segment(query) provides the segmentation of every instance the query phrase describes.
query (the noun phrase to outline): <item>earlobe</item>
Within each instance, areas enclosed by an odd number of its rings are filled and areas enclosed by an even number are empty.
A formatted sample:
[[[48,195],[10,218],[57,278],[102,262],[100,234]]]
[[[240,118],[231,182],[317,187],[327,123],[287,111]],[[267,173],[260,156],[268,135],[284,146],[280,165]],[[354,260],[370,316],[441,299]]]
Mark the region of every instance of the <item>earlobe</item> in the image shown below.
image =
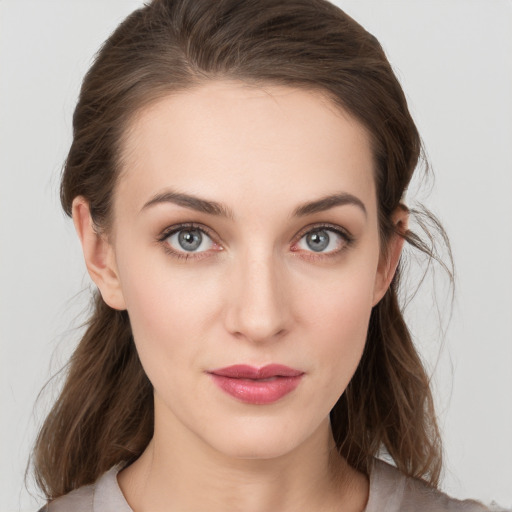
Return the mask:
[[[376,280],[374,290],[373,307],[382,299],[389,287],[395,274],[399,261],[404,242],[404,236],[407,231],[408,227],[409,210],[404,205],[400,205],[392,215],[392,220],[394,227],[394,232],[390,237],[386,249],[380,257],[379,265],[377,271]]]
[[[90,213],[89,203],[85,198],[78,196],[73,200],[72,211],[73,221],[82,246],[85,261],[88,272],[91,278],[97,286],[105,302],[111,307],[115,309],[122,310],[126,309],[125,303],[121,288],[112,245],[104,234],[98,233],[96,229]]]

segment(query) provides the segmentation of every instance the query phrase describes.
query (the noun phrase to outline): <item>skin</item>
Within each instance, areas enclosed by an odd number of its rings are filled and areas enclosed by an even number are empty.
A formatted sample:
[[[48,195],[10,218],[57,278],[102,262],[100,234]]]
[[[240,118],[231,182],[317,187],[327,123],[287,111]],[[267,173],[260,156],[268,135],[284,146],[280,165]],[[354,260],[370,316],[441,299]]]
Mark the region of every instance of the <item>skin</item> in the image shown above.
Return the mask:
[[[368,135],[361,124],[317,93],[277,86],[258,88],[234,81],[216,81],[165,98],[142,110],[128,129],[124,147],[123,168],[114,196],[114,222],[109,236],[95,233],[86,200],[78,196],[73,203],[73,215],[90,274],[109,306],[128,310],[139,357],[155,391],[155,436],[141,457],[117,476],[121,488],[133,511],[291,511],[364,510],[368,497],[368,478],[352,469],[336,451],[329,424],[329,413],[355,372],[363,351],[371,308],[382,298],[393,276],[402,246],[402,238],[392,237],[385,252],[379,244],[373,161]],[[246,404],[214,386],[208,370],[241,363],[258,367],[277,362],[305,372],[298,388],[278,401],[267,405]],[[167,236],[170,227],[191,221],[208,232],[199,250],[179,259],[172,251],[186,255],[176,236]],[[153,201],[169,191],[192,195],[224,205],[227,217],[202,212],[168,201]],[[293,216],[298,206],[334,193],[349,194],[363,205],[348,203],[300,216]],[[318,253],[311,249],[306,234],[319,227],[340,229],[342,236],[329,229],[329,246]],[[394,223],[406,225],[405,213],[396,212]]]

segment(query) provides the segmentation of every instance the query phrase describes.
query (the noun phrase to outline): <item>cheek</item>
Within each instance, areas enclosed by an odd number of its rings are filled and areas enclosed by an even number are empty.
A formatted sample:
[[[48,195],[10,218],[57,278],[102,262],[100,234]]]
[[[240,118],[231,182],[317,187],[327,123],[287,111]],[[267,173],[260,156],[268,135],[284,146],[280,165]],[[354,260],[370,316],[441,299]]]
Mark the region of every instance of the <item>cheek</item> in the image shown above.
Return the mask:
[[[156,255],[141,251],[141,255],[133,252],[118,264],[123,293],[127,308],[134,338],[140,358],[150,378],[152,372],[161,367],[168,369],[171,362],[173,368],[178,370],[183,367],[185,362],[195,357],[200,348],[197,340],[202,338],[202,326],[205,318],[210,318],[213,314],[208,308],[214,301],[207,302],[200,282],[192,273],[173,269],[166,259],[167,255]]]
[[[303,301],[301,309],[306,312],[309,319],[308,327],[313,340],[318,340],[308,347],[311,352],[311,360],[322,366],[319,370],[323,373],[328,386],[332,384],[336,388],[340,387],[344,389],[356,369],[363,352],[366,340],[369,320],[372,309],[373,283],[372,273],[368,271],[359,273],[355,271],[347,275],[340,274],[338,278],[318,289],[310,289],[310,296],[312,300]]]

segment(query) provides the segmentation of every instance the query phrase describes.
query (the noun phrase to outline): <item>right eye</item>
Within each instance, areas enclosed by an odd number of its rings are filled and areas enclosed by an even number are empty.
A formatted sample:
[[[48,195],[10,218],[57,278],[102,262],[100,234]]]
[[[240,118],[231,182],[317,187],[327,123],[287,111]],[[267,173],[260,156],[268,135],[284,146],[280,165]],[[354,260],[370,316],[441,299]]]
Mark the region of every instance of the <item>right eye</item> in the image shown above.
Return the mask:
[[[210,249],[214,246],[214,242],[204,230],[194,227],[185,228],[184,226],[169,233],[164,240],[168,245],[172,251],[180,253],[199,253],[204,252]]]

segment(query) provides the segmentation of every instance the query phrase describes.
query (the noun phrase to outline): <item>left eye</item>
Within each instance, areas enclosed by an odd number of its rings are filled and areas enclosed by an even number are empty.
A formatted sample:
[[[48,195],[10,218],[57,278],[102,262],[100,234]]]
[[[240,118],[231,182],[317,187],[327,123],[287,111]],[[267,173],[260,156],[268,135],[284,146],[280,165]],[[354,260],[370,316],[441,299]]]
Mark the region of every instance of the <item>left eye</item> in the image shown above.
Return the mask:
[[[170,234],[165,240],[174,250],[188,252],[202,252],[212,248],[213,246],[213,240],[203,231],[196,228],[191,228],[187,229],[181,229]]]
[[[340,234],[333,230],[323,228],[325,229],[316,229],[305,234],[298,243],[298,248],[319,253],[324,252],[329,253],[341,249],[348,241]]]

